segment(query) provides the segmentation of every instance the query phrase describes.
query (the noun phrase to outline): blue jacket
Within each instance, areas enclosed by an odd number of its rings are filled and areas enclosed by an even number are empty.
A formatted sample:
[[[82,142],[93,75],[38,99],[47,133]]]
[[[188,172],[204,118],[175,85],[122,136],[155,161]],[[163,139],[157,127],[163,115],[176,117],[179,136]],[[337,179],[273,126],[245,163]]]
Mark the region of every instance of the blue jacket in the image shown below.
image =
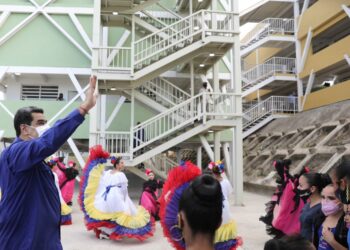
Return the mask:
[[[61,207],[58,192],[54,182],[54,178],[52,172],[49,167],[45,164],[44,160],[58,150],[74,132],[79,125],[84,121],[84,117],[80,114],[78,110],[75,110],[63,119],[58,121],[40,137],[28,141],[24,141],[18,138],[0,155],[0,250],[61,250],[62,246],[60,240],[60,213]]]

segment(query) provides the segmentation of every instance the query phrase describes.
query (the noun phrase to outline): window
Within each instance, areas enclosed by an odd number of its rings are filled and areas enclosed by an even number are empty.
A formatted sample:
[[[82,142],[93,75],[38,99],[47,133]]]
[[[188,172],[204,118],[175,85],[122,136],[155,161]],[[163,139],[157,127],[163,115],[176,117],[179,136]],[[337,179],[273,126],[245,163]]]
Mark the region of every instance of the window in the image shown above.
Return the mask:
[[[21,95],[21,99],[24,100],[55,100],[58,96],[58,86],[47,86],[29,85],[22,85]]]

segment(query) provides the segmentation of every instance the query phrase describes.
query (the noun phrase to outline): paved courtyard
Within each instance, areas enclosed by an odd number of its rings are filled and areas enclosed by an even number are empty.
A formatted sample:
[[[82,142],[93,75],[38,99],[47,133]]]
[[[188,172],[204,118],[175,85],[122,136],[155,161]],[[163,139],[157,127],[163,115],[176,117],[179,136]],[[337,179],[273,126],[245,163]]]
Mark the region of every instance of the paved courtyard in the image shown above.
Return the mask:
[[[141,250],[160,250],[173,249],[163,236],[162,229],[158,221],[156,228],[155,236],[143,242],[139,242],[136,240],[128,239],[118,242],[107,240],[100,240],[95,237],[93,232],[87,232],[83,222],[83,216],[76,202],[75,202],[72,215],[73,219],[73,225],[62,227],[62,242],[64,250],[84,250],[82,249],[96,250],[101,249],[106,250],[110,249]],[[246,192],[245,191],[244,203],[244,207],[231,207],[232,214],[238,225],[238,230],[243,239],[244,243],[242,249],[249,250],[256,250],[263,249],[264,242],[269,239],[265,232],[264,224],[258,221],[258,219],[264,212],[264,204],[268,201],[269,197]]]

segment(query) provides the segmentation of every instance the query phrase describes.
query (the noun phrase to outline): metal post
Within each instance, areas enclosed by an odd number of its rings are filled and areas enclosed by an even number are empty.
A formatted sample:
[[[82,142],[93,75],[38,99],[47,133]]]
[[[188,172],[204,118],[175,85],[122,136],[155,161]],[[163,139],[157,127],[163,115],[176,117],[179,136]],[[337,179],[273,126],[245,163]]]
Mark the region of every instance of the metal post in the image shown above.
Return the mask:
[[[135,95],[135,91],[133,88],[131,91],[131,106],[130,123],[130,155],[131,159],[133,159],[134,147],[133,143],[134,139],[134,129],[133,129],[135,125],[134,120],[134,115]]]
[[[299,1],[295,1],[294,4],[294,35],[295,39],[296,59],[296,64],[297,84],[297,91],[298,103],[298,107],[299,111],[301,111],[302,105],[301,100],[301,96],[303,96],[303,84],[299,76],[301,65],[301,46],[300,42],[297,37],[298,31],[299,24],[298,26],[297,21],[299,18],[300,12]]]
[[[221,147],[220,138],[220,132],[216,131],[214,131],[214,161],[218,161],[221,160],[221,156],[220,152],[221,148],[219,147]]]
[[[101,137],[100,143],[104,149],[105,147],[106,149],[106,115],[107,97],[106,95],[101,95],[101,117],[100,121]]]
[[[230,181],[234,188],[235,195],[234,196],[234,201],[235,205],[243,205],[243,142],[242,119],[242,99],[241,90],[242,86],[241,79],[240,47],[240,41],[237,35],[233,46],[233,57],[234,85],[235,93],[237,94],[235,97],[235,109],[237,114],[239,114],[239,117],[235,118],[235,126],[232,130],[232,146],[230,149],[232,157],[231,162],[231,170]],[[239,15],[235,13],[234,20],[234,30],[239,30]],[[238,0],[232,1],[233,12],[238,14]]]
[[[201,170],[202,168],[202,147],[200,146],[198,147],[197,148],[197,165]]]
[[[194,96],[194,80],[195,82],[194,75],[194,65],[193,60],[191,60],[190,65],[190,88],[191,98],[195,97]],[[194,109],[199,107],[194,107],[194,99],[191,103],[191,116],[194,117]]]

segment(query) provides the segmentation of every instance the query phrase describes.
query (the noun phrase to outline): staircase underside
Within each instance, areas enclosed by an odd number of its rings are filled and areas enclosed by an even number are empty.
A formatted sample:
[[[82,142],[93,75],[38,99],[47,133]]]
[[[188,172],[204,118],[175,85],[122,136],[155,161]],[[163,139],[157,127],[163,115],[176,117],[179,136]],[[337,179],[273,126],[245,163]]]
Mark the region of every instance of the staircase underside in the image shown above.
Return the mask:
[[[145,9],[146,7],[156,3],[160,1],[158,0],[102,0],[101,3],[101,15],[113,15],[113,12],[118,12],[119,15],[121,13],[126,14],[132,14],[141,10]]]
[[[219,131],[234,127],[236,120],[222,120],[216,119],[208,121],[204,124],[200,124],[181,133],[177,136],[170,139],[165,142],[158,145],[149,150],[143,154],[133,159],[134,160],[125,161],[125,166],[136,166],[141,163],[156,155],[161,153],[177,145],[181,142],[185,141],[193,137],[208,131],[209,129],[213,130],[217,130]]]
[[[272,91],[279,90],[282,88],[288,88],[288,89],[293,86],[295,87],[295,84],[297,79],[295,75],[291,74],[274,74],[274,75],[258,83],[253,86],[242,87],[242,97],[244,97],[248,95],[253,93],[259,89],[271,90]]]
[[[194,0],[196,1],[193,1],[193,12],[195,12],[202,9],[208,9],[212,1],[213,0],[204,0],[201,2],[198,1],[198,0]],[[177,11],[181,12],[188,11],[189,9],[189,0],[177,0],[177,8],[176,6]]]
[[[293,14],[293,4],[294,0],[263,0],[249,8],[244,10],[240,13],[240,25],[243,25],[249,22],[259,23],[265,19],[270,17],[283,18],[290,18]]]
[[[132,75],[130,70],[118,70],[111,68],[95,69],[99,82],[98,86],[101,93],[114,94],[110,90],[111,88],[122,89],[131,89],[139,86],[143,83],[150,80],[175,67],[181,64],[186,63],[193,59],[198,62],[206,62],[204,67],[199,67],[199,65],[195,65],[196,72],[200,74],[204,73],[208,70],[223,56],[230,50],[234,41],[233,37],[222,38],[224,37],[211,37],[204,40],[205,41],[200,40],[179,50],[178,51],[147,66],[136,72]],[[209,60],[208,59],[210,53],[214,53],[216,56]]]
[[[244,128],[243,133],[243,139],[260,129],[269,123],[273,120],[279,118],[286,118],[290,116],[287,114],[271,114],[259,120],[260,121],[255,124],[252,124],[252,125],[246,128]]]

